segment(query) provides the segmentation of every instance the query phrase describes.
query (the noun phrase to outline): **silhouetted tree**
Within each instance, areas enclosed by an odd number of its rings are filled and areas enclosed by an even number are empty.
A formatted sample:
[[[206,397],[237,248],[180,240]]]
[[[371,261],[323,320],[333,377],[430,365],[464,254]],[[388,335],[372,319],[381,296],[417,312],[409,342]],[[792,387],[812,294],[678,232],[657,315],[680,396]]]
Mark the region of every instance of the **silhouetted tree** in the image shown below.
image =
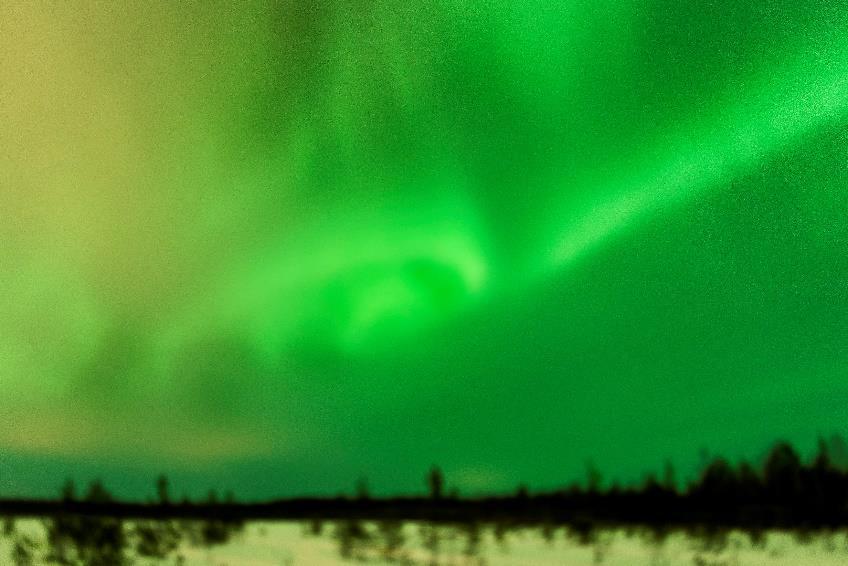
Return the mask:
[[[721,458],[716,458],[707,467],[704,471],[699,482],[693,489],[694,493],[707,499],[712,503],[721,506],[732,499],[735,495],[737,483],[737,478],[733,469],[725,459]]]
[[[591,460],[586,462],[586,487],[588,492],[592,494],[596,494],[600,491],[602,476],[600,472],[593,462]]]
[[[61,499],[66,502],[68,502],[76,500],[76,488],[75,483],[72,478],[68,478],[63,485],[61,491]]]
[[[772,501],[787,502],[795,502],[801,494],[801,460],[794,448],[788,442],[779,442],[773,448],[767,458],[764,468],[764,480],[765,486]]]
[[[739,466],[737,472],[737,498],[740,503],[752,504],[756,502],[760,499],[762,490],[762,481],[753,466],[746,461],[742,461]]]
[[[214,510],[207,510],[207,517],[198,523],[183,525],[186,536],[193,542],[207,547],[224,544],[230,540],[233,535],[243,530],[244,524],[243,520],[228,515],[222,518],[211,515],[218,512]],[[207,496],[206,504],[214,507],[220,505],[220,501],[217,490],[210,489]],[[234,495],[230,492],[227,497],[234,502]]]
[[[427,484],[429,488],[430,497],[433,499],[441,499],[443,494],[444,482],[444,477],[440,468],[436,466],[433,466],[427,476]]]
[[[831,458],[831,445],[821,436],[818,441],[818,449],[808,470],[804,470],[803,483],[805,487],[805,499],[812,508],[809,513],[816,515],[826,522],[831,523],[838,522],[838,515],[845,510],[846,506],[847,485],[842,474],[834,465]]]
[[[656,473],[651,472],[646,474],[642,483],[641,491],[644,495],[651,498],[655,498],[664,491],[662,486],[657,478]]]
[[[817,451],[812,463],[813,468],[824,470],[832,468],[830,453],[830,449],[825,439],[820,435],[817,442]]]
[[[520,500],[526,500],[529,496],[529,492],[528,488],[526,484],[519,484],[516,490],[515,497]]]
[[[162,474],[157,478],[156,487],[157,495],[159,503],[165,505],[170,504],[169,483],[166,475]]]
[[[844,471],[848,470],[848,444],[842,436],[834,433],[829,440],[829,456],[834,467],[840,471]]]
[[[122,520],[114,517],[87,515],[78,516],[58,513],[45,522],[45,528],[47,535],[47,561],[63,564],[82,564],[86,566],[121,566],[127,562],[125,555],[126,537]],[[95,480],[90,484],[84,499],[88,503],[105,504],[113,501],[111,495],[100,480]],[[62,492],[68,496],[71,491],[66,485]]]
[[[672,461],[667,459],[664,465],[662,484],[663,488],[669,491],[676,492],[678,485],[675,471]]]
[[[107,503],[113,500],[111,493],[106,489],[103,483],[100,479],[92,480],[85,497],[85,501],[96,503]]]
[[[356,490],[356,494],[357,498],[361,500],[365,500],[370,499],[370,494],[367,480],[364,476],[357,479]]]

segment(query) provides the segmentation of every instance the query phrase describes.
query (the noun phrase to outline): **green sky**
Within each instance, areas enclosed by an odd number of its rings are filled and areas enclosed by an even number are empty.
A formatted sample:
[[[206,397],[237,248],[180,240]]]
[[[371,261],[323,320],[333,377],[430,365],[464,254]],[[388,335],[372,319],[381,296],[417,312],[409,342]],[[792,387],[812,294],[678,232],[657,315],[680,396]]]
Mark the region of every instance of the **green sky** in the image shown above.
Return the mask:
[[[120,494],[145,496],[156,472],[170,472],[178,489],[200,493],[210,485],[233,486],[244,497],[348,491],[365,474],[376,493],[421,490],[424,470],[438,462],[461,491],[512,489],[521,481],[547,489],[580,478],[589,458],[609,476],[632,481],[670,457],[686,475],[696,467],[701,450],[754,458],[779,437],[809,449],[819,433],[848,433],[848,4],[840,0],[678,2],[666,0],[346,2],[6,3],[0,16],[0,495],[51,495],[66,475],[101,477]]]

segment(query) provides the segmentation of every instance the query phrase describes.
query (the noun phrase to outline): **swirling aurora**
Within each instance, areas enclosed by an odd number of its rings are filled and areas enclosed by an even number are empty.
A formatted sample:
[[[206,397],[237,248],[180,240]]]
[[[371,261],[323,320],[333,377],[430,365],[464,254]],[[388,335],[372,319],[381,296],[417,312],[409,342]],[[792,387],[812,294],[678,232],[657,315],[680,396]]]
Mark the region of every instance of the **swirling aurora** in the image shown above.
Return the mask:
[[[246,498],[305,492],[334,493],[365,473],[378,493],[417,490],[424,468],[437,461],[460,490],[511,489],[519,481],[550,488],[581,475],[587,458],[621,479],[631,479],[666,458],[691,471],[701,446],[732,455],[751,454],[779,435],[809,447],[818,432],[844,432],[845,362],[848,357],[848,145],[848,6],[838,1],[678,3],[665,1],[525,2],[431,0],[404,5],[337,2],[139,3],[133,5],[9,3],[0,7],[0,384],[0,494],[50,494],[65,475],[100,475],[126,495],[146,493],[150,474],[166,469],[188,490],[214,483],[242,486]]]

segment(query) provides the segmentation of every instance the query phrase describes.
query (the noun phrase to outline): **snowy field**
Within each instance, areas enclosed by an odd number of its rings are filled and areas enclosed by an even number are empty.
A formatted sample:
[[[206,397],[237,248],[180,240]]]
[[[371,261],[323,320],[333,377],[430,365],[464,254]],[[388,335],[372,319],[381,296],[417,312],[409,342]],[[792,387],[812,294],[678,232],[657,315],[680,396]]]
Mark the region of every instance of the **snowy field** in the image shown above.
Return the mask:
[[[491,526],[473,527],[434,527],[420,524],[332,523],[254,522],[231,534],[225,542],[209,544],[186,534],[199,524],[171,524],[179,535],[163,557],[139,555],[142,533],[133,522],[121,525],[122,539],[119,555],[100,556],[96,553],[81,558],[73,544],[65,545],[66,556],[71,563],[104,566],[121,562],[140,565],[167,564],[190,566],[318,566],[348,564],[454,566],[594,565],[625,566],[756,566],[845,565],[848,561],[848,537],[845,532],[819,534],[805,539],[783,532],[767,532],[755,542],[745,533],[733,532],[711,539],[674,532],[660,540],[646,533],[609,530],[582,537],[563,528],[506,530]],[[13,523],[6,520],[0,540],[0,565],[50,564],[49,524],[39,520],[19,519]]]

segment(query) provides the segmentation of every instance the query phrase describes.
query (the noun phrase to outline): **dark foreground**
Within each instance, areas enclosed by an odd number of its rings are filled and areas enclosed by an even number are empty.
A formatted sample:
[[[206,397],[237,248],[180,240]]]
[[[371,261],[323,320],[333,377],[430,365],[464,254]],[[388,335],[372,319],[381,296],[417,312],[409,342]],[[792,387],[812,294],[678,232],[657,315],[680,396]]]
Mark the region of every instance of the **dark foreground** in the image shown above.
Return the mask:
[[[667,469],[662,481],[651,475],[638,487],[601,489],[599,475],[592,471],[586,484],[546,493],[531,493],[524,487],[509,495],[475,498],[444,495],[444,479],[436,468],[429,474],[430,496],[373,498],[364,490],[356,497],[282,499],[268,502],[242,503],[232,500],[222,503],[213,498],[206,502],[171,502],[167,495],[166,478],[160,478],[158,503],[125,502],[114,500],[100,482],[94,482],[85,497],[77,497],[72,489],[66,489],[61,500],[0,499],[0,515],[19,517],[49,517],[66,515],[110,517],[124,519],[218,519],[226,521],[271,520],[297,521],[313,520],[412,521],[442,523],[500,522],[514,524],[560,524],[580,527],[636,524],[660,529],[705,526],[718,528],[765,529],[812,529],[848,526],[848,466],[833,461],[831,445],[821,441],[817,455],[806,464],[788,443],[776,443],[758,470],[744,461],[736,466],[721,458],[712,461],[697,479],[681,491],[674,479],[673,470]]]
[[[635,529],[651,533],[650,538],[662,541],[671,532],[687,532],[708,540],[727,540],[728,533],[744,531],[754,545],[769,532],[790,531],[802,538],[817,537],[831,540],[835,532],[848,532],[848,466],[841,456],[832,457],[832,445],[821,441],[817,455],[805,463],[788,443],[777,443],[757,469],[745,462],[734,465],[719,457],[708,464],[697,479],[681,490],[669,466],[661,480],[651,475],[639,486],[602,488],[598,472],[590,470],[585,484],[547,493],[532,493],[522,486],[510,495],[475,498],[444,494],[444,478],[436,467],[428,474],[429,496],[372,498],[363,485],[356,497],[298,498],[249,503],[217,500],[212,492],[207,502],[171,502],[165,476],[157,482],[158,501],[154,503],[116,501],[100,482],[93,482],[86,493],[78,498],[70,481],[59,500],[0,499],[0,517],[4,517],[4,532],[12,541],[14,564],[50,563],[104,565],[128,565],[127,552],[156,560],[177,556],[186,541],[200,546],[223,546],[242,534],[247,524],[272,522],[307,525],[310,532],[320,534],[323,524],[334,524],[333,535],[339,542],[340,556],[351,556],[358,547],[363,553],[397,553],[406,525],[420,525],[427,545],[438,548],[439,532],[457,532],[475,549],[482,528],[492,529],[496,538],[507,532],[536,529],[547,539],[559,529],[587,544],[596,544],[601,533]],[[39,519],[45,533],[42,542],[15,531],[15,518]],[[41,547],[42,563],[31,560]]]

